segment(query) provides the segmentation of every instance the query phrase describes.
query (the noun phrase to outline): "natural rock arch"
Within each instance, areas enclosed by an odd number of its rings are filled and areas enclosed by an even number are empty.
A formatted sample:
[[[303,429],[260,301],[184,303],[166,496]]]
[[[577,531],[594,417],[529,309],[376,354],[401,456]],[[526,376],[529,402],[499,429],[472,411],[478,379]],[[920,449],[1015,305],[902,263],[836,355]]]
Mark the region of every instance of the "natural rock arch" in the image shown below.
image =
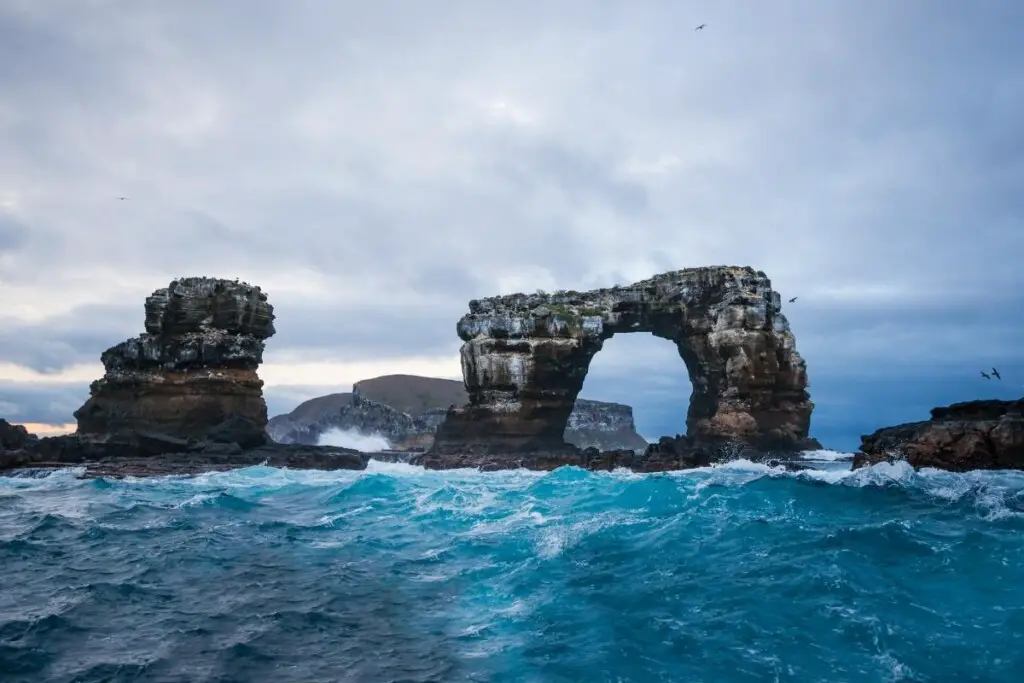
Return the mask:
[[[748,267],[715,266],[672,271],[628,286],[594,290],[510,295],[470,301],[470,312],[459,321],[456,329],[463,340],[461,362],[470,403],[450,410],[435,439],[433,453],[475,452],[510,453],[565,449],[562,434],[593,357],[614,334],[645,332],[674,342],[688,370],[692,387],[686,423],[686,435],[702,443],[739,443],[763,450],[798,450],[807,440],[813,404],[808,395],[806,365],[795,349],[795,341],[781,307],[781,299],[764,273]]]

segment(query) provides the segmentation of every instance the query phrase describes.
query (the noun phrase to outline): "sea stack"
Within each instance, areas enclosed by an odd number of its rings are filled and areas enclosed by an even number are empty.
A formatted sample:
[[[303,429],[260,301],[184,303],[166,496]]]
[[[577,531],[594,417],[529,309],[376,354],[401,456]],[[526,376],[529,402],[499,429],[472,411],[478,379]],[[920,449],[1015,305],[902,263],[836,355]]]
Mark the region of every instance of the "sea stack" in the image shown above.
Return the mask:
[[[111,435],[121,433],[155,432],[183,439],[201,437],[230,418],[252,433],[243,440],[265,441],[267,410],[262,391],[263,382],[257,375],[266,340],[275,333],[273,308],[260,288],[243,282],[201,277],[175,279],[168,287],[157,290],[145,300],[145,333],[107,349],[101,357],[106,374],[90,386],[90,398],[75,413],[79,435]]]

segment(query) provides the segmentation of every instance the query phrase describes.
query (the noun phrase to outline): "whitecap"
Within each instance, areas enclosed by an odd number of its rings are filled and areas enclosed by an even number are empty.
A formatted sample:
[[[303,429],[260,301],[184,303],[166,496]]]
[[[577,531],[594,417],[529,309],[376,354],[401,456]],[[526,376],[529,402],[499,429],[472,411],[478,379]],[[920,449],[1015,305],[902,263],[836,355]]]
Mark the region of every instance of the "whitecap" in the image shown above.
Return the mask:
[[[804,460],[822,462],[849,461],[853,459],[853,453],[837,451],[826,449],[820,449],[811,451],[804,451],[800,453],[800,457]]]

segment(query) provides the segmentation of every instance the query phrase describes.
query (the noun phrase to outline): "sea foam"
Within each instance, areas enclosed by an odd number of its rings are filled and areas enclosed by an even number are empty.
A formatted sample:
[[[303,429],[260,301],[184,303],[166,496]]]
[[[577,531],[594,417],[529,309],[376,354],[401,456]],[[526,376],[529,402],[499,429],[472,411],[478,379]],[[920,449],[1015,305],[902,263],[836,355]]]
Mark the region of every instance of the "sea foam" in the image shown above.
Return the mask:
[[[1024,627],[1024,475],[1017,472],[949,473],[887,463],[850,472],[848,462],[809,453],[817,468],[798,472],[745,461],[674,473],[590,472],[570,467],[548,472],[429,471],[413,465],[372,461],[364,472],[299,471],[257,467],[185,477],[86,481],[69,469],[34,478],[0,477],[0,561],[6,573],[0,597],[0,665],[5,681],[242,681],[490,681],[1015,680],[1024,663],[1018,641]]]

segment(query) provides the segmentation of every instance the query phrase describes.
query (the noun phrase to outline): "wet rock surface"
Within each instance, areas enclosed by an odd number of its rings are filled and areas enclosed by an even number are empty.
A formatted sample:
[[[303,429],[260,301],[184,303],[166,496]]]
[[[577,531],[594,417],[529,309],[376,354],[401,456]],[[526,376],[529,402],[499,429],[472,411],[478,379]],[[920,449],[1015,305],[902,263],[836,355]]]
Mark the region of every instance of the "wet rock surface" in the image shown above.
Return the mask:
[[[862,437],[861,449],[854,457],[852,468],[856,469],[878,463],[904,460],[916,468],[929,467],[953,471],[964,471],[978,469],[1024,469],[1024,398],[1012,401],[982,400],[958,403],[949,406],[932,408],[930,420],[882,428]]]
[[[807,391],[807,370],[781,308],[781,299],[764,273],[747,267],[718,266],[669,272],[622,288],[513,295],[470,301],[470,312],[458,322],[464,379],[468,390],[468,405],[449,410],[426,461],[440,467],[465,461],[468,453],[494,461],[504,459],[512,466],[523,458],[564,452],[563,433],[592,359],[615,333],[648,332],[674,342],[689,372],[693,388],[686,424],[688,455],[673,462],[701,461],[704,450],[719,458],[737,443],[759,452],[793,452],[814,446],[808,435],[813,406]],[[664,457],[657,449],[644,457]]]
[[[651,444],[643,454],[627,449],[601,451],[595,448],[580,449],[567,444],[561,449],[506,453],[494,452],[486,449],[474,452],[450,453],[441,454],[429,452],[412,456],[407,461],[431,469],[475,468],[484,471],[523,468],[533,470],[550,471],[562,466],[573,466],[596,471],[610,471],[621,468],[640,473],[666,472],[693,469],[740,458],[793,471],[810,469],[810,465],[791,454],[775,454],[734,448],[724,451],[711,447],[696,445],[683,436],[663,437],[659,443]]]
[[[157,432],[140,431],[101,436],[76,434],[38,439],[21,448],[0,450],[0,474],[25,469],[48,469],[77,466],[85,466],[85,476],[146,476],[199,473],[259,465],[308,469],[365,469],[369,456],[353,450],[341,448],[267,443],[247,448],[234,441],[195,439],[188,440]],[[223,439],[224,429],[219,436]]]

